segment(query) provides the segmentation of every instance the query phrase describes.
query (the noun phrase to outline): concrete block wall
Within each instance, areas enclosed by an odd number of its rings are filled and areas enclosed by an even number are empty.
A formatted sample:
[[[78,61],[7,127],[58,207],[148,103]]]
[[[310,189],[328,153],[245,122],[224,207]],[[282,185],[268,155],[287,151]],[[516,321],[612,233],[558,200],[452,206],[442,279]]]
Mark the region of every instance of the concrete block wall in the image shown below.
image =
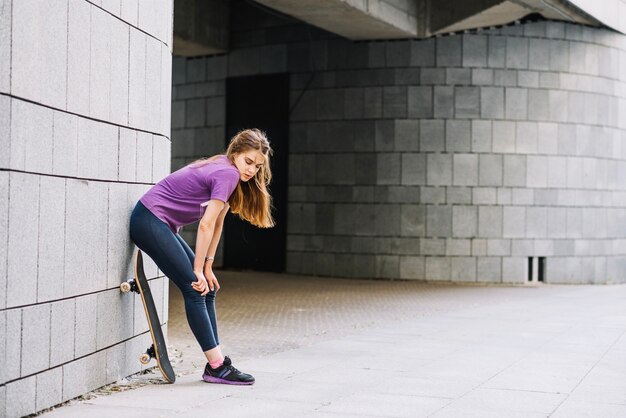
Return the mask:
[[[140,370],[139,356],[150,344],[140,298],[119,293],[119,283],[133,277],[133,247],[128,234],[129,215],[138,198],[154,183],[170,172],[171,57],[172,1],[162,0],[158,7],[143,1],[4,1],[0,2],[0,161],[0,404],[0,416],[12,417],[31,414],[80,395]],[[149,259],[146,268],[165,324],[167,320],[167,281]]]
[[[546,281],[554,283],[623,283],[624,254],[621,250],[625,184],[619,175],[624,169],[624,62],[626,43],[623,36],[607,31],[553,22],[538,22],[428,40],[370,43],[366,56],[335,69],[329,64],[316,74],[292,113],[288,271],[309,274],[455,281],[526,282],[528,257],[547,257]],[[299,97],[308,73],[293,75],[293,97]],[[323,216],[333,220],[332,225],[316,216],[323,205]],[[336,47],[328,41],[328,51]],[[363,247],[363,236],[370,242]]]
[[[207,57],[205,67],[225,69],[222,77],[264,74],[269,70],[264,62],[270,55],[274,63],[271,71],[291,73],[291,101],[287,272],[323,275],[479,282],[526,282],[528,275],[528,257],[546,257],[546,281],[552,283],[624,283],[626,260],[623,246],[626,209],[625,99],[626,37],[607,30],[557,22],[543,21],[430,39],[377,42],[351,42],[289,20],[279,23],[236,1],[232,51],[227,56]]]
[[[225,95],[227,67],[227,61],[226,56],[216,56],[208,60],[206,57],[194,58],[174,57],[173,62],[172,85],[171,170],[175,171],[198,159],[225,152],[225,113],[226,99]],[[180,232],[181,236],[194,248],[197,229],[197,224],[184,227]],[[221,265],[223,255],[221,242],[216,253],[215,265]]]

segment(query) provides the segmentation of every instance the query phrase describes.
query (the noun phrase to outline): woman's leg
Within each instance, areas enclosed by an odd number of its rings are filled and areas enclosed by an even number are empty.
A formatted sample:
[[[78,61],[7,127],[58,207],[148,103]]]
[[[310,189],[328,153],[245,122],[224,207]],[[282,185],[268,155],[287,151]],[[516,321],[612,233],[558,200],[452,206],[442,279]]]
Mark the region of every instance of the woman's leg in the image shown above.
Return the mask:
[[[215,290],[209,292],[206,296],[206,304],[207,312],[209,316],[213,330],[213,334],[215,338],[217,344],[219,345],[219,340],[215,304],[216,292]],[[182,238],[180,235],[176,234],[176,237],[185,251],[193,267],[195,255],[189,246]]]
[[[230,358],[224,356],[221,351],[219,344],[217,329],[217,323],[215,311],[215,300],[216,290],[208,293],[205,298],[207,313],[210,319],[216,341],[218,345],[214,348],[204,352],[208,362],[204,369],[203,380],[210,383],[217,383],[243,385],[251,385],[256,381],[250,374],[244,373],[233,367]],[[180,235],[175,234],[182,248],[184,248],[190,263],[193,267],[195,256],[193,252]]]
[[[192,265],[184,248],[169,227],[150,212],[139,202],[131,215],[130,228],[131,238],[139,248],[151,257],[164,274],[176,284],[183,294],[187,319],[192,331],[204,352],[208,351],[217,347],[217,342],[213,332],[213,328],[207,311],[205,298],[190,285],[196,280]]]
[[[209,363],[214,367],[220,366],[223,361],[224,357],[219,346],[219,339],[215,305],[216,289],[208,293],[205,297],[205,302],[207,313],[208,314],[217,346],[213,349],[206,351],[205,354]],[[190,263],[193,266],[195,255],[191,248],[189,246],[178,233],[176,237],[186,253]]]

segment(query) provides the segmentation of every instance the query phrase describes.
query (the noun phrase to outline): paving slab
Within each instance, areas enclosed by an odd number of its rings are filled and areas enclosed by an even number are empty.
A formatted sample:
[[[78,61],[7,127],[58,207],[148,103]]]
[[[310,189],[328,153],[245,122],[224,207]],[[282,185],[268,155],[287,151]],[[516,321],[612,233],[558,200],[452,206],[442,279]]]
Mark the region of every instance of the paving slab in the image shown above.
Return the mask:
[[[362,416],[408,417],[426,417],[448,404],[451,400],[442,398],[414,396],[391,394],[365,393],[359,393],[338,400],[327,405],[321,406],[317,411],[324,412],[332,412],[338,414],[352,414]]]
[[[555,418],[578,417],[586,417],[590,418],[605,417],[626,417],[626,405],[611,404],[603,403],[567,401],[563,404],[550,416]]]
[[[200,379],[204,360],[186,324],[179,295],[170,291],[170,344],[182,354],[174,366],[180,377],[174,385],[152,384],[106,396],[96,392],[91,399],[73,401],[44,415],[54,417],[122,415],[126,417],[163,416],[296,417],[543,417],[626,416],[626,290],[626,285],[602,286],[463,286],[400,282],[331,279],[259,273],[220,272],[222,289],[217,297],[221,344],[239,369],[255,375],[257,383],[249,388],[207,384]]]
[[[509,412],[522,412],[531,414],[542,413],[547,416],[563,402],[567,395],[563,394],[529,391],[518,391],[508,390],[478,388],[449,403],[449,407],[454,409],[469,410],[484,410],[500,412],[502,416],[507,416]]]
[[[242,417],[260,417],[293,418],[315,410],[315,406],[310,403],[295,402],[280,400],[229,397],[227,398],[222,398],[209,404],[195,407],[186,411],[176,416],[193,417],[205,417],[210,416],[229,417],[233,416]]]

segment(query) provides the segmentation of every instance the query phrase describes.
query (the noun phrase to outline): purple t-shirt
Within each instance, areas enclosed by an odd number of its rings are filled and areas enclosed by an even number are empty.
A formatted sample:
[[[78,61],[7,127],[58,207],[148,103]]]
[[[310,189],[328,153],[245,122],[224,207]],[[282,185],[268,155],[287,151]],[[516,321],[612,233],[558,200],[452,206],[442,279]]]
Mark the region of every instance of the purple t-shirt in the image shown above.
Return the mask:
[[[209,200],[216,199],[226,203],[239,182],[240,175],[238,170],[225,155],[221,155],[213,161],[203,166],[194,168],[188,165],[162,179],[143,195],[140,200],[144,206],[158,218],[166,223],[175,234],[182,226],[193,223],[201,219]]]

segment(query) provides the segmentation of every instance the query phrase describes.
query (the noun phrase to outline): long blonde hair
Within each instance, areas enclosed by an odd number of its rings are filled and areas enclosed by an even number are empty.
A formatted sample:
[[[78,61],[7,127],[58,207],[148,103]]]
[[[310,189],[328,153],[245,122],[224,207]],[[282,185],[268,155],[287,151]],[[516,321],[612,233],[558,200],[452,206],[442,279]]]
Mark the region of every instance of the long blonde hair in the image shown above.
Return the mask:
[[[272,199],[268,189],[272,176],[270,165],[270,157],[273,153],[265,132],[258,129],[246,129],[237,133],[231,140],[225,154],[234,165],[235,155],[252,150],[257,150],[265,157],[264,162],[253,178],[246,182],[239,182],[229,199],[229,203],[232,213],[239,215],[241,219],[245,220],[258,227],[265,228],[273,227],[275,223],[271,213],[272,207]],[[215,160],[219,155],[193,162],[191,166],[195,168],[203,166]]]

